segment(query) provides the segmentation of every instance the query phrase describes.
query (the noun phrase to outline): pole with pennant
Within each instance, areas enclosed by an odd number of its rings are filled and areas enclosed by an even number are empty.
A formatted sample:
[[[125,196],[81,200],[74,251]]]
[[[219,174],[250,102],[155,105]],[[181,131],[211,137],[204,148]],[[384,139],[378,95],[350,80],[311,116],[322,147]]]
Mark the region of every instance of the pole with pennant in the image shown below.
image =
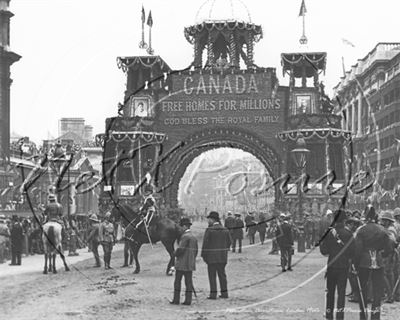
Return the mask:
[[[142,38],[140,42],[139,43],[139,48],[142,49],[147,49],[148,46],[146,42],[145,41],[144,29],[145,21],[145,10],[143,6],[142,7],[141,17],[142,29]]]
[[[151,55],[155,52],[154,51],[152,47],[152,37],[151,39],[152,31],[153,22],[152,15],[151,11],[150,9],[149,15],[147,20],[147,24],[149,27],[149,45],[147,49],[147,53]]]
[[[305,15],[307,12],[307,10],[305,4],[305,0],[302,0],[301,6],[299,14],[299,16],[302,16],[303,28],[303,33],[299,41],[301,45],[306,45],[308,41],[306,36],[305,33]]]

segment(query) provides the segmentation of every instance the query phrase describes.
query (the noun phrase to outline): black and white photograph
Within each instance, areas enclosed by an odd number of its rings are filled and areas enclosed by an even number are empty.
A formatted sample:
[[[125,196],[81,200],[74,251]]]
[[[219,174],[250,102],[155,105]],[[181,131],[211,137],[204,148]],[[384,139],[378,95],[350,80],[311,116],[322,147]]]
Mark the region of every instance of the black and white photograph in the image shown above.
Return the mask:
[[[15,320],[69,319],[230,320],[300,320],[398,320],[400,312],[400,43],[399,3],[395,0],[325,0],[141,0],[0,0],[0,319]]]

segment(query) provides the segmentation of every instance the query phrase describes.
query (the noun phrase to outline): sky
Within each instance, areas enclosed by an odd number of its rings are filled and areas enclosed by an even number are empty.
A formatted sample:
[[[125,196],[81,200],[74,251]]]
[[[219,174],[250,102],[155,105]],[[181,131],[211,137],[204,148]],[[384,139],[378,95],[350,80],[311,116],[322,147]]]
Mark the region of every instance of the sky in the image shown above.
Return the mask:
[[[192,61],[193,49],[184,37],[183,28],[193,24],[198,10],[205,1],[199,0],[10,0],[10,10],[15,14],[11,22],[11,49],[22,56],[21,60],[13,65],[11,71],[13,82],[11,89],[11,130],[40,144],[49,134],[56,137],[58,133],[58,120],[63,117],[83,117],[94,129],[94,134],[104,132],[105,118],[117,115],[117,104],[123,100],[125,85],[125,75],[116,65],[117,56],[146,55],[145,51],[139,49],[138,44],[141,38],[141,11],[142,3],[147,13],[151,8],[154,23],[152,36],[155,54],[161,56],[172,69],[186,68]],[[264,37],[255,47],[255,63],[262,67],[275,67],[281,84],[286,86],[289,79],[281,77],[280,52],[326,51],[328,55],[326,75],[324,81],[328,91],[339,82],[342,71],[342,55],[347,69],[359,59],[364,57],[379,42],[400,42],[398,13],[400,8],[399,0],[306,0],[306,32],[309,42],[306,48],[301,48],[298,41],[302,32],[302,19],[298,17],[301,0],[240,0],[247,6],[253,23],[263,26]],[[342,38],[352,42],[355,47],[344,45]]]

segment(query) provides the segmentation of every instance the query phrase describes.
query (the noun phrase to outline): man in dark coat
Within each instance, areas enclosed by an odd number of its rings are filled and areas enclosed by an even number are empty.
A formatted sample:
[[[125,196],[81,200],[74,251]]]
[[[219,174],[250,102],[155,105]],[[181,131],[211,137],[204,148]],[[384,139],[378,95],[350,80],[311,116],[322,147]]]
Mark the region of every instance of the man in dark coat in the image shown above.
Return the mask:
[[[10,235],[11,245],[11,252],[12,258],[10,266],[11,265],[21,265],[21,258],[23,246],[24,237],[23,234],[23,229],[22,225],[19,220],[18,216],[14,215],[12,218],[12,223]]]
[[[345,228],[344,223],[346,219],[346,213],[342,210],[336,210],[335,215],[336,222],[334,228],[329,232],[320,245],[320,250],[323,255],[329,255],[326,276],[327,285],[326,302],[326,319],[334,320],[334,314],[335,292],[337,289],[338,296],[337,300],[336,319],[340,320],[344,319],[344,311],[345,303],[346,287],[351,258],[354,257],[355,251],[355,243],[353,235],[351,231]]]
[[[198,251],[198,244],[197,240],[190,230],[190,227],[192,224],[188,218],[181,218],[180,224],[184,231],[179,243],[179,247],[175,251],[175,255],[176,259],[175,266],[176,272],[174,284],[174,295],[173,300],[169,303],[174,304],[179,304],[180,298],[181,285],[181,281],[184,276],[185,279],[185,284],[186,288],[185,295],[185,299],[182,305],[190,305],[192,301],[192,294],[194,290],[192,277],[195,270],[195,266],[196,258]]]
[[[247,216],[245,218],[246,231],[248,231],[249,243],[251,245],[255,243],[255,234],[257,230],[257,224],[255,220],[253,212],[249,212]]]
[[[311,249],[312,244],[312,240],[313,230],[314,226],[313,225],[314,223],[309,214],[310,213],[306,213],[305,216],[304,229],[305,237],[306,249]]]
[[[262,213],[259,214],[258,225],[258,230],[261,244],[264,244],[267,227],[267,224],[265,215]]]
[[[217,299],[217,288],[216,277],[218,273],[221,293],[220,298],[228,298],[227,279],[225,269],[227,262],[228,253],[231,243],[228,230],[221,225],[218,212],[212,211],[207,217],[209,226],[206,230],[204,235],[201,255],[208,268],[208,274],[210,286],[210,294],[208,299]]]
[[[228,210],[228,215],[224,222],[224,227],[228,229],[231,241],[232,243],[233,241],[233,233],[235,226],[236,222],[234,217],[233,217],[231,212],[229,211]]]
[[[239,214],[235,214],[235,226],[233,232],[232,238],[233,238],[232,252],[235,252],[236,250],[236,242],[238,242],[238,253],[240,253],[242,252],[242,248],[243,232],[244,224],[241,218],[241,215]]]
[[[293,231],[291,226],[289,222],[290,217],[283,214],[281,216],[282,222],[278,224],[276,232],[276,238],[280,249],[281,257],[281,262],[282,272],[285,272],[286,270],[292,271],[291,264],[291,260],[293,244]],[[286,268],[287,265],[287,269]]]
[[[351,285],[351,292],[349,295],[349,301],[352,302],[359,302],[359,290],[357,281],[357,277],[355,271],[353,267],[350,267],[351,272],[349,272],[348,276],[350,287]],[[353,214],[354,215],[347,215],[347,219],[345,223],[345,228],[349,231],[354,235],[356,231],[361,224],[361,222],[358,217]]]
[[[395,247],[395,243],[386,231],[383,226],[377,224],[376,221],[377,216],[374,207],[368,206],[365,211],[366,224],[362,226],[357,230],[356,237],[356,248],[355,263],[361,286],[360,313],[360,320],[367,320],[367,301],[368,279],[371,279],[373,298],[371,312],[371,320],[380,320],[380,315],[381,303],[384,292],[384,277],[383,258],[388,256],[393,253]]]

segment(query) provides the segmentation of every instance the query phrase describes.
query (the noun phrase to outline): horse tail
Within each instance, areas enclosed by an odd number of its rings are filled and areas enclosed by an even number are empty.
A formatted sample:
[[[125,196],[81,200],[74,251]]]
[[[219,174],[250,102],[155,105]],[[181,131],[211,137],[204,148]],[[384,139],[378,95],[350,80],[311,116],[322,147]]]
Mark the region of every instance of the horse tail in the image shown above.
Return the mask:
[[[47,232],[47,235],[48,241],[51,247],[54,247],[52,248],[56,249],[56,245],[57,245],[55,233],[54,226],[50,226]],[[52,251],[52,249],[49,250]]]

